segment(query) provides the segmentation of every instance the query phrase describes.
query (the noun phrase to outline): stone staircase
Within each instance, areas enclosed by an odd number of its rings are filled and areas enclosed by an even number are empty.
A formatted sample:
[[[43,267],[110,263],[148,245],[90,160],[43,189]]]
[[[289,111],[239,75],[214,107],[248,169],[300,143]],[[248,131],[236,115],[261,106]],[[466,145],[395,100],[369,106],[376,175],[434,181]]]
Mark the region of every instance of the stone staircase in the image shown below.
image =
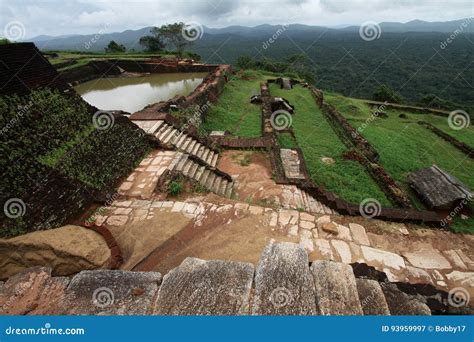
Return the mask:
[[[178,152],[175,158],[169,167],[169,170],[173,172],[177,172],[195,181],[208,190],[223,197],[231,198],[233,191],[234,182],[229,178],[225,177],[223,173],[220,172],[206,163],[198,161],[196,156],[192,157],[189,153]]]
[[[136,272],[116,270],[88,270],[80,272],[73,277],[51,277],[50,270],[38,267],[19,273],[0,285],[0,306],[3,299],[9,301],[5,314],[100,315],[248,315],[431,315],[432,311],[428,305],[434,305],[424,296],[418,293],[407,294],[395,283],[355,276],[353,269],[350,265],[333,261],[317,260],[310,263],[306,251],[296,243],[269,243],[264,250],[256,267],[252,263],[234,261],[206,260],[188,257],[177,267],[168,272],[163,278],[159,272]],[[110,301],[94,302],[98,288],[110,297]],[[451,309],[439,295],[439,300],[433,307],[443,308],[449,313]],[[32,298],[38,298],[36,305],[24,305]],[[40,286],[42,281],[49,286]],[[25,311],[26,306],[34,308]],[[472,308],[466,307],[467,313]],[[30,295],[33,290],[36,296]]]
[[[294,185],[283,185],[283,196],[285,200],[282,204],[283,207],[289,209],[302,209],[306,212],[312,213],[333,215],[337,215],[338,213],[317,200],[305,191]]]
[[[133,120],[133,122],[141,128],[148,134],[155,136],[163,145],[172,145],[178,150],[194,156],[210,166],[214,168],[217,164],[219,155],[218,152],[201,143],[196,139],[186,134],[173,126],[168,124],[163,120]]]

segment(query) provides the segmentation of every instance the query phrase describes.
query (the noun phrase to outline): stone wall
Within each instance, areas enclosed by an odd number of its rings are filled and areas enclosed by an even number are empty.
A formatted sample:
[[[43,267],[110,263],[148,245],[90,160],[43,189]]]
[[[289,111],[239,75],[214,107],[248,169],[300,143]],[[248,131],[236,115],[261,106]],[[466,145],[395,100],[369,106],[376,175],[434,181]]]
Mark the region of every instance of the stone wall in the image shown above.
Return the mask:
[[[422,126],[430,130],[435,134],[439,136],[461,151],[462,152],[469,156],[470,158],[474,158],[474,148],[456,139],[450,135],[446,133],[429,123],[425,121],[419,121],[418,123]]]

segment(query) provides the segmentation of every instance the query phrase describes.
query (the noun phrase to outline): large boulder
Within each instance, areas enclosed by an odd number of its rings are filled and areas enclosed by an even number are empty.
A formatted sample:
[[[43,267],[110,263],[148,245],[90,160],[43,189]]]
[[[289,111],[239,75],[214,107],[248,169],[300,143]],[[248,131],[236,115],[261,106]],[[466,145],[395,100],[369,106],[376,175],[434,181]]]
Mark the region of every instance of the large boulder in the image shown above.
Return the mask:
[[[55,229],[34,232],[8,239],[0,239],[0,279],[5,279],[28,268],[36,266],[46,266],[52,269],[52,274],[56,276],[61,276],[74,274],[81,271],[106,267],[109,261],[111,254],[110,250],[102,236],[92,230],[78,226],[68,225]]]

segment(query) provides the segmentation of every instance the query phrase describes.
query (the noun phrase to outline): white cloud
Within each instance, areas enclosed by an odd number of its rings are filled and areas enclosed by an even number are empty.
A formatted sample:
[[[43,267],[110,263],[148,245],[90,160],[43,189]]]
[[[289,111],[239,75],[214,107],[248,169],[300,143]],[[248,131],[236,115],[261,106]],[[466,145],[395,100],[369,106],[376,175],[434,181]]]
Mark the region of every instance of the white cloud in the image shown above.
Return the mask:
[[[273,24],[296,23],[315,25],[324,25],[359,24],[365,21],[399,21],[404,22],[415,19],[434,21],[455,20],[473,15],[473,2],[469,0],[438,1],[428,0],[398,0],[394,1],[384,0],[349,0],[345,1],[325,0],[259,0],[255,1],[245,0],[197,0],[193,1],[179,0],[67,0],[0,0],[0,31],[10,21],[16,20],[22,22],[26,29],[26,36],[31,37],[42,34],[57,35],[76,33],[95,33],[106,25],[108,32],[132,29],[178,21],[197,21],[209,27],[221,27],[231,25],[246,25],[251,26],[267,23]]]

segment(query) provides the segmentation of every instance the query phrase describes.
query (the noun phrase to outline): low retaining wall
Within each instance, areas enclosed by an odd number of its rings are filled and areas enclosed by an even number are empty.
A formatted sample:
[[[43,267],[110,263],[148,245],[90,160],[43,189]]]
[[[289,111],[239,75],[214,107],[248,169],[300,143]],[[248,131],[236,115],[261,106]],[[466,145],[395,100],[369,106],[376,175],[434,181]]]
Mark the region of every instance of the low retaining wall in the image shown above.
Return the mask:
[[[119,76],[124,71],[132,73],[181,73],[204,72],[212,72],[220,65],[181,63],[176,63],[171,64],[164,61],[142,60],[130,60],[110,59],[108,60],[101,60],[91,61],[85,65],[61,71],[60,74],[63,80],[71,84],[75,85],[89,81],[97,78],[106,77],[112,77]]]
[[[450,135],[446,133],[429,123],[424,121],[419,121],[418,124],[430,130],[434,133],[442,138],[467,155],[471,158],[474,158],[474,148],[473,148],[466,144],[456,139]]]
[[[414,106],[406,105],[391,103],[375,101],[364,100],[365,103],[372,106],[376,106],[379,107],[383,105],[385,108],[397,110],[407,110],[407,111],[419,113],[424,114],[432,114],[440,116],[448,117],[450,112],[445,110],[429,108],[425,107]]]
[[[400,222],[411,222],[420,223],[433,226],[440,226],[441,220],[435,212],[429,211],[419,211],[415,209],[409,208],[409,203],[407,198],[380,164],[370,162],[366,156],[355,151],[358,156],[359,160],[366,168],[369,173],[377,182],[384,192],[398,204],[404,208],[393,208],[381,207],[379,212],[374,213],[373,218],[389,221]],[[297,186],[322,203],[341,214],[352,216],[360,216],[363,212],[359,205],[351,203],[339,198],[336,194],[326,190],[323,186],[316,186],[310,178],[302,151],[298,148],[298,153],[300,160],[300,165],[302,172],[306,177],[306,179],[290,179],[286,177],[280,155],[279,147],[275,146],[270,153],[273,174],[275,182],[281,184],[288,184]],[[318,106],[332,110],[328,117],[329,121],[336,125],[342,123],[346,137],[348,132],[356,132],[343,116],[323,102],[323,91],[310,86],[311,92]],[[355,138],[359,145],[364,147],[363,151],[370,151],[371,156],[374,152],[378,156],[374,148],[364,139],[358,134],[359,138]]]

